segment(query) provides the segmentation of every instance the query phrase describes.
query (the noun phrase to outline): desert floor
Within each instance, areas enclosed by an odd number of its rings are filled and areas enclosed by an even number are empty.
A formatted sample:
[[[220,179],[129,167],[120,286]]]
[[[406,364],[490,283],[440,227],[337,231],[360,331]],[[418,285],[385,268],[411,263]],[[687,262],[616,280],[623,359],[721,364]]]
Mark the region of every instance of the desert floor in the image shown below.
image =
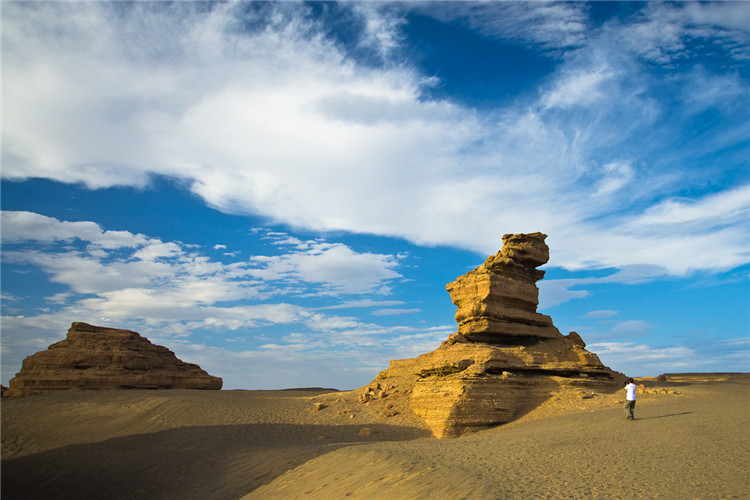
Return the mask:
[[[639,380],[647,393],[639,395],[635,421],[625,421],[620,394],[581,399],[575,393],[558,395],[513,423],[447,440],[435,440],[421,422],[404,412],[386,419],[375,405],[359,405],[356,392],[328,393],[309,391],[135,391],[73,392],[2,400],[2,499],[152,499],[384,498],[395,499],[630,498],[750,498],[750,374],[710,375],[697,374],[674,377],[664,384],[650,379]],[[329,406],[316,411],[315,404],[322,402]]]

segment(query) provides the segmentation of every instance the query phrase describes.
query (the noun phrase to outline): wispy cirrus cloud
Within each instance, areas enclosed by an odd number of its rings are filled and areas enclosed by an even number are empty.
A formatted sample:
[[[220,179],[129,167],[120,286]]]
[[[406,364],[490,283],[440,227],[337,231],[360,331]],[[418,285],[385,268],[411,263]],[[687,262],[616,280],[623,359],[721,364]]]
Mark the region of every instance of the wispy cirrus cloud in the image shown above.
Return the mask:
[[[352,3],[352,11],[364,24],[363,33],[359,45],[374,49],[382,59],[388,60],[393,53],[399,50],[403,36],[401,28],[406,22],[400,15],[383,7],[383,4],[363,2]]]
[[[551,51],[578,46],[584,44],[589,23],[586,6],[582,3],[556,2],[447,2],[437,6],[421,7],[420,11],[426,14],[448,22],[458,21],[488,37],[519,41],[531,44],[545,51]],[[420,9],[419,3],[416,8]]]
[[[594,310],[596,311],[591,311],[586,314],[586,318],[609,318],[617,315],[619,311],[611,310]]]
[[[421,310],[417,308],[388,308],[386,309],[379,309],[371,312],[372,315],[377,316],[392,316],[406,314],[411,314],[421,312]]]
[[[350,300],[328,306],[321,307],[320,309],[339,309],[362,308],[387,307],[406,304],[406,302],[398,300],[384,300],[363,299],[359,300]]]
[[[694,50],[703,50],[699,44],[697,48],[691,43],[696,40],[710,40],[710,43],[727,49],[734,59],[739,62],[747,59],[750,55],[748,48],[750,33],[747,28],[750,17],[747,7],[743,3],[727,2],[705,4],[687,4],[683,6],[664,3],[649,3],[636,21],[626,26],[618,33],[621,43],[646,59],[663,64],[669,64],[689,58]]]
[[[725,191],[698,200],[692,199],[669,199],[652,206],[641,215],[635,217],[631,224],[642,231],[648,229],[654,232],[674,231],[678,227],[691,230],[700,231],[717,225],[730,226],[750,219],[750,186],[743,186]]]
[[[614,76],[614,72],[605,67],[595,69],[589,72],[577,70],[557,81],[554,87],[542,97],[542,105],[545,109],[554,108],[570,108],[574,106],[590,106],[603,99],[606,91],[604,84]]]

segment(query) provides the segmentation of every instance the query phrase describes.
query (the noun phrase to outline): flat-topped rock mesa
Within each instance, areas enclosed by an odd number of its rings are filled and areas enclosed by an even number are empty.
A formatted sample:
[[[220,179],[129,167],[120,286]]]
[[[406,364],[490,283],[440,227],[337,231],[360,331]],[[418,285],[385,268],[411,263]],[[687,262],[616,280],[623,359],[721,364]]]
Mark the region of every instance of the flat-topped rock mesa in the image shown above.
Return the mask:
[[[612,392],[621,388],[625,376],[603,365],[596,355],[586,350],[584,341],[574,331],[564,337],[554,326],[550,317],[536,312],[538,301],[537,281],[543,278],[544,272],[535,268],[549,261],[549,250],[543,233],[505,235],[503,248],[477,268],[449,283],[446,287],[457,310],[458,330],[435,350],[412,359],[391,361],[389,368],[383,371],[363,390],[360,401],[367,404],[382,404],[394,408],[409,408],[424,420],[438,438],[458,436],[466,431],[509,422],[536,407],[557,391],[569,388],[587,392]]]
[[[222,379],[210,375],[195,364],[183,362],[168,348],[153,344],[149,340],[130,330],[100,327],[74,321],[68,332],[66,339],[51,345],[46,349],[24,359],[22,368],[11,381],[3,396],[23,396],[75,390],[146,389],[198,389],[217,390],[222,388]]]

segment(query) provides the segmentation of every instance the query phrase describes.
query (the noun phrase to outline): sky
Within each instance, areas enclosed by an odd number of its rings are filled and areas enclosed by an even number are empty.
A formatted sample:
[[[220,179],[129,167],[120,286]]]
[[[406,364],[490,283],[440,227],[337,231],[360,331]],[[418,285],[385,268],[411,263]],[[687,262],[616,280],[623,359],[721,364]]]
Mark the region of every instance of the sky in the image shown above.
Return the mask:
[[[544,232],[551,252],[540,287],[540,307],[564,335],[575,330],[607,366],[635,377],[690,371],[750,371],[750,2],[220,2],[6,2],[2,3],[2,330],[2,384],[7,385],[26,357],[62,339],[73,321],[133,330],[222,379],[226,389],[270,389],[317,386],[352,389],[366,384],[390,362],[433,350],[456,329],[455,309],[444,286],[502,248],[502,234]]]

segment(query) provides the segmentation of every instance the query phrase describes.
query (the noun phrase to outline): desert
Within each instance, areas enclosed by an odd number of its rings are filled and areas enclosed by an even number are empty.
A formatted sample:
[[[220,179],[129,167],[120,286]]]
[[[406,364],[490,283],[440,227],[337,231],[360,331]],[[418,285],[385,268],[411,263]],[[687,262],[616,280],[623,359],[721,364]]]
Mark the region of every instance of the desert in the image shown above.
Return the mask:
[[[635,421],[626,421],[621,405],[625,394],[599,395],[586,399],[576,392],[561,393],[512,422],[450,439],[434,439],[423,420],[406,414],[383,418],[372,404],[359,404],[357,391],[339,392],[312,389],[295,391],[179,390],[77,391],[2,400],[2,496],[7,499],[46,498],[203,498],[207,499],[270,498],[475,498],[747,498],[750,488],[750,435],[747,431],[750,406],[750,374],[674,374],[662,382],[652,378],[635,380],[640,387]]]
[[[180,500],[302,499],[323,500],[750,499],[750,0],[379,0],[0,0],[0,71],[0,500]]]
[[[536,268],[548,261],[549,251],[542,233],[504,235],[502,250],[446,287],[457,309],[458,330],[432,351],[410,359],[393,360],[365,386],[349,391],[310,387],[277,391],[221,389],[222,381],[135,332],[73,322],[65,339],[27,358],[2,398],[2,493],[4,498],[170,499],[419,498],[484,499],[531,498],[740,498],[750,494],[750,438],[747,415],[750,408],[750,373],[670,374],[637,379],[636,420],[626,420],[623,405],[626,376],[602,364],[577,333],[561,334],[548,316],[538,313],[538,282],[545,274]]]

